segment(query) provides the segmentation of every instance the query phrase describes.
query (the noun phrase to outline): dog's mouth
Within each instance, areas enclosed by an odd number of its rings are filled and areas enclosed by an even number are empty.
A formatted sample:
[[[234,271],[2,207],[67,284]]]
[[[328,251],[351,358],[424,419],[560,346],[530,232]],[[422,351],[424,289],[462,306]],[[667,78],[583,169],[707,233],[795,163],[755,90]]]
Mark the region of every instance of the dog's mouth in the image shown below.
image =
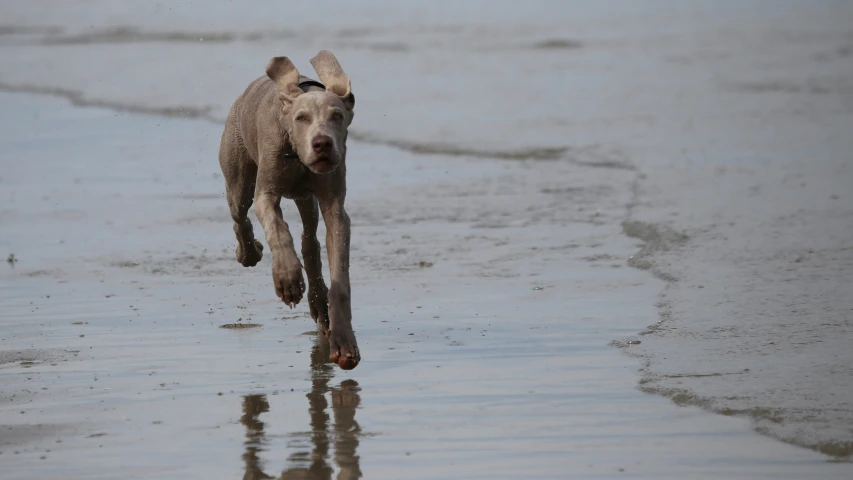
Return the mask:
[[[318,155],[314,160],[309,166],[310,169],[316,173],[329,173],[335,169],[337,165],[337,162],[333,160],[330,156],[326,155]]]

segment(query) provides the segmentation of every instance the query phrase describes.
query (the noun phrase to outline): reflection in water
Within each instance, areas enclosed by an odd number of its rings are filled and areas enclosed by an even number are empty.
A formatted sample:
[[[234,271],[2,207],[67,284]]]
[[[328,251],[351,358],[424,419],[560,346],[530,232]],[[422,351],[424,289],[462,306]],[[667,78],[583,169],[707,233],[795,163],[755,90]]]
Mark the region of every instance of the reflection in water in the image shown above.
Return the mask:
[[[311,352],[312,390],[307,396],[309,400],[310,431],[291,434],[292,445],[300,450],[288,457],[289,468],[278,477],[272,477],[263,472],[261,462],[258,456],[266,442],[263,423],[258,417],[270,408],[265,395],[249,395],[244,397],[242,423],[246,428],[245,452],[243,456],[246,468],[244,480],[257,480],[274,478],[296,480],[332,479],[334,470],[328,462],[330,445],[334,443],[334,463],[338,466],[339,472],[336,478],[340,480],[362,478],[356,451],[361,430],[355,419],[355,412],[360,402],[358,383],[353,380],[345,380],[337,387],[328,387],[334,373],[334,365],[326,362],[329,357],[329,343],[324,337],[319,336]],[[329,423],[328,404],[325,394],[331,390],[332,408],[334,423],[330,429]]]
[[[264,423],[258,419],[259,415],[269,410],[269,406],[265,395],[249,395],[244,397],[243,404],[243,410],[244,414],[241,418],[241,423],[246,426],[246,449],[243,455],[243,459],[246,465],[246,472],[244,475],[244,480],[256,480],[273,478],[264,474],[260,467],[260,460],[257,453],[263,450],[262,446],[265,442],[264,433]]]

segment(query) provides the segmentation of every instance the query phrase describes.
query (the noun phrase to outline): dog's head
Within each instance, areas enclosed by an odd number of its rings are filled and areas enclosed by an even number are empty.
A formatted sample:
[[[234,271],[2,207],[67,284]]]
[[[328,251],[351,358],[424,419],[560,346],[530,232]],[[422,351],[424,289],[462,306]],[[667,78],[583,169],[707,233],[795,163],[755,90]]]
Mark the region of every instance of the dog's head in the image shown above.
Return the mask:
[[[284,127],[289,136],[291,144],[302,162],[314,173],[323,174],[334,172],[345,157],[346,150],[347,128],[351,124],[354,114],[354,96],[351,91],[349,78],[331,52],[323,50],[310,60],[321,81],[326,87],[326,91],[316,91],[304,92],[298,85],[299,73],[291,61],[286,57],[275,57],[270,60],[266,70],[267,75],[277,84],[279,98],[282,103],[282,116]]]

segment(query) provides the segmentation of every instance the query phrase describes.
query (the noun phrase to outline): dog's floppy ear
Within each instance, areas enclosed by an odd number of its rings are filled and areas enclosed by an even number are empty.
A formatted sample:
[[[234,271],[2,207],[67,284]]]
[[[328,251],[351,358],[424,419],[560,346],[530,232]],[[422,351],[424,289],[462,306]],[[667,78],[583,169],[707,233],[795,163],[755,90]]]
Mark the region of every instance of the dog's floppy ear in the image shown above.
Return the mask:
[[[300,95],[302,91],[298,86],[299,73],[294,65],[287,57],[280,56],[278,57],[273,57],[269,62],[266,68],[266,73],[270,79],[276,83],[279,89],[281,101],[292,103],[296,96]]]
[[[322,50],[313,58],[310,61],[320,80],[326,86],[326,90],[337,95],[341,98],[348,109],[352,110],[354,106],[354,97],[352,93],[350,80],[333,54],[327,50]]]

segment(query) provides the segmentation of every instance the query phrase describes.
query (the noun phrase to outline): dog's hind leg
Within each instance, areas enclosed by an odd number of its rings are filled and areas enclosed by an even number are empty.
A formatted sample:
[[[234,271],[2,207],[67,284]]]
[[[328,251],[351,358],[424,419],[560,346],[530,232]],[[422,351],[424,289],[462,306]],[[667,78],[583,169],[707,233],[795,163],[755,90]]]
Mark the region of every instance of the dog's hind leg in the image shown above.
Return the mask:
[[[308,295],[310,312],[312,317],[324,333],[328,331],[329,325],[328,302],[328,290],[322,275],[322,266],[320,244],[317,239],[317,229],[319,221],[319,210],[317,198],[312,195],[308,198],[295,200],[303,224],[302,245],[302,253],[304,265],[308,279]]]
[[[226,126],[221,143],[219,157],[220,165],[226,182],[226,195],[234,225],[234,230],[237,239],[236,258],[244,267],[255,266],[262,258],[263,245],[254,237],[252,224],[248,217],[248,211],[253,202],[257,171],[257,166],[251,159],[243,146],[237,139],[230,121]]]

